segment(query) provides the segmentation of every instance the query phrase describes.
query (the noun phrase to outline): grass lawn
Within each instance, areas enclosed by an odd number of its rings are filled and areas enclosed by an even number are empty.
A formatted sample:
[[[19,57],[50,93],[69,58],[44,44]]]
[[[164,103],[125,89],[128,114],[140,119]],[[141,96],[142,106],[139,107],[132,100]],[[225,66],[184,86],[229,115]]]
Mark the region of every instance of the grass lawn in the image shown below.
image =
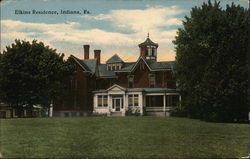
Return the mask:
[[[0,119],[0,151],[4,158],[22,158],[27,157],[38,158],[42,157],[59,158],[76,158],[80,157],[85,158],[90,157],[101,158],[105,157],[109,158],[113,157],[132,158],[130,157],[141,158],[168,158],[172,157],[179,158],[188,158],[195,157],[202,158],[207,157],[211,158],[232,157],[238,157],[247,156],[249,152],[249,124],[243,124],[210,123],[191,119],[181,118],[147,117],[84,117],[80,118],[38,118],[8,119]]]

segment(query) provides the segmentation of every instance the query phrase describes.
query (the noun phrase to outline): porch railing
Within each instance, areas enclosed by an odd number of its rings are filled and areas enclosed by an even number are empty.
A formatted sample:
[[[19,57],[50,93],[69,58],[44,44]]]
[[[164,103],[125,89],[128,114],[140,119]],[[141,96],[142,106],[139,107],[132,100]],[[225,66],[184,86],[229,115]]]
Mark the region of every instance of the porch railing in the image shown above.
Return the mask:
[[[164,112],[164,107],[163,106],[161,107],[145,107],[146,109],[146,111],[151,112]],[[168,111],[173,110],[179,108],[177,106],[173,106],[169,107],[170,106],[166,107],[165,106],[165,111]]]

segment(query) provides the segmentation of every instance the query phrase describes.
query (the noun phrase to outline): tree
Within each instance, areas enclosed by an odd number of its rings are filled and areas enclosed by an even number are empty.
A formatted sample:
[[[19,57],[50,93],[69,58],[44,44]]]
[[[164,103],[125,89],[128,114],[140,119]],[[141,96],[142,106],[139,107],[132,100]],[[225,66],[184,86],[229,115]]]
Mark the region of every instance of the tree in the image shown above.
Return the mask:
[[[7,46],[0,58],[0,92],[1,98],[3,102],[7,103],[18,110],[20,116],[20,112],[22,111],[23,105],[27,105],[30,111],[34,104],[42,104],[47,107],[51,102],[59,97],[63,92],[64,86],[63,81],[71,75],[72,71],[72,66],[67,62],[63,60],[65,54],[57,54],[55,49],[52,49],[40,42],[38,43],[35,39],[32,42],[16,40],[11,46]]]
[[[177,77],[180,89],[183,91],[183,98],[182,102],[183,108],[189,117],[202,119],[210,121],[219,121],[230,122],[234,121],[247,120],[249,108],[247,99],[249,94],[248,80],[249,62],[247,59],[248,37],[247,33],[249,25],[249,10],[232,3],[230,7],[228,4],[224,10],[220,7],[220,3],[215,1],[213,4],[209,0],[208,3],[203,3],[202,7],[196,7],[192,8],[190,17],[186,16],[183,22],[183,28],[178,28],[178,34],[173,42],[176,46],[176,65]]]

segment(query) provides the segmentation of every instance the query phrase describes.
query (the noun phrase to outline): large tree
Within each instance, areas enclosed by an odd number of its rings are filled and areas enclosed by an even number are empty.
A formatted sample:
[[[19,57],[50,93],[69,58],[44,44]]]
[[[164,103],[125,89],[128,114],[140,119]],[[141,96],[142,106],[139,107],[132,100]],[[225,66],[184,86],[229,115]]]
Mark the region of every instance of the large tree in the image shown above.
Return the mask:
[[[248,81],[249,63],[247,56],[248,48],[249,10],[235,4],[227,5],[225,9],[222,9],[219,2],[211,3],[209,0],[208,3],[203,3],[202,7],[194,7],[191,11],[190,18],[186,16],[183,22],[183,28],[179,28],[178,33],[174,42],[176,46],[177,76],[180,88],[183,92],[183,108],[189,117],[198,118],[211,121],[224,121],[228,122],[246,120],[249,109],[247,100],[249,93]]]
[[[51,102],[60,96],[63,92],[64,86],[63,81],[68,78],[72,71],[72,67],[69,63],[64,60],[64,54],[57,54],[55,49],[53,49],[48,46],[46,46],[41,42],[38,43],[35,39],[32,42],[16,40],[11,46],[7,46],[1,55],[0,62],[0,93],[2,101],[9,104],[17,109],[20,115],[23,105],[27,105],[30,110],[32,109],[32,105],[37,104],[42,104],[47,107]]]

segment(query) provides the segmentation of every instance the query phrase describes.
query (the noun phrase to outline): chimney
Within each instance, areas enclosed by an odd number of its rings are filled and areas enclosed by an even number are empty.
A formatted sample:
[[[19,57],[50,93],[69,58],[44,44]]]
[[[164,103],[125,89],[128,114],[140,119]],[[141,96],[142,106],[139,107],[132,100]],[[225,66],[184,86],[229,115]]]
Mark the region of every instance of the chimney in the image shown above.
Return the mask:
[[[142,45],[141,47],[140,45],[140,56],[145,59],[146,59],[146,45]]]
[[[89,59],[89,47],[91,46],[87,45],[82,46],[84,47],[84,59]]]
[[[94,50],[94,58],[97,59],[97,63],[100,64],[100,62],[101,56],[100,58],[101,54],[101,50]]]

